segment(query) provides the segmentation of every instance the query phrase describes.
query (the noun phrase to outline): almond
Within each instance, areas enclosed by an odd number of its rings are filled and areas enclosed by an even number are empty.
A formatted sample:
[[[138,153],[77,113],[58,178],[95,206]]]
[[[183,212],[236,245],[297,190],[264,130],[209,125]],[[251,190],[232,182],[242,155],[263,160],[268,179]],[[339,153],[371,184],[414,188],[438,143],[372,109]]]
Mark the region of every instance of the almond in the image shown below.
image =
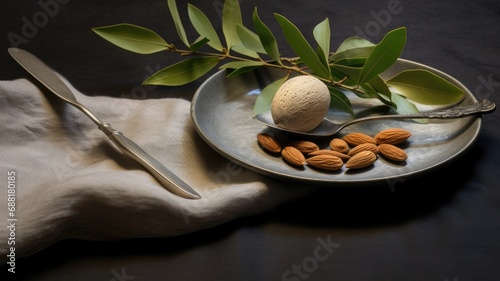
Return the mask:
[[[392,144],[394,145],[399,144],[405,141],[411,136],[411,132],[408,131],[403,129],[397,128],[390,128],[379,132],[375,137],[376,142],[379,144]]]
[[[296,148],[301,152],[304,154],[306,154],[319,150],[319,149],[318,145],[313,142],[309,141],[295,141],[291,143],[288,145]]]
[[[345,142],[351,146],[355,147],[356,146],[365,143],[371,143],[376,144],[376,143],[375,139],[368,135],[363,133],[357,132],[353,132],[355,133],[350,133],[344,136],[343,139]]]
[[[379,151],[378,146],[372,143],[364,143],[359,145],[358,145],[351,149],[348,153],[349,156],[353,156],[358,153],[362,151],[371,151],[375,154],[378,154]]]
[[[341,152],[342,153],[346,153],[349,151],[349,147],[347,143],[343,140],[339,138],[335,138],[331,140],[330,144],[330,148],[335,151]]]
[[[407,159],[407,155],[405,151],[402,149],[394,145],[390,144],[380,144],[379,147],[379,151],[381,155],[393,161],[400,162],[404,161]]]
[[[346,164],[346,168],[351,169],[359,169],[367,167],[371,165],[376,161],[377,157],[373,152],[369,151],[362,151],[353,156],[348,160]]]
[[[282,157],[289,163],[296,166],[302,166],[306,164],[306,160],[305,157],[302,152],[301,152],[297,149],[296,148],[291,146],[286,146],[281,152]]]
[[[312,152],[307,155],[310,157],[320,155],[329,155],[338,157],[343,160],[345,161],[351,158],[349,155],[336,151],[332,150],[324,149],[323,150],[319,150]]]
[[[334,171],[341,169],[343,165],[343,160],[336,156],[323,154],[324,155],[318,155],[311,157],[306,160],[308,165],[317,168],[325,170]]]
[[[281,145],[273,138],[269,135],[262,133],[258,133],[257,136],[258,143],[267,151],[273,153],[280,153],[282,149]]]

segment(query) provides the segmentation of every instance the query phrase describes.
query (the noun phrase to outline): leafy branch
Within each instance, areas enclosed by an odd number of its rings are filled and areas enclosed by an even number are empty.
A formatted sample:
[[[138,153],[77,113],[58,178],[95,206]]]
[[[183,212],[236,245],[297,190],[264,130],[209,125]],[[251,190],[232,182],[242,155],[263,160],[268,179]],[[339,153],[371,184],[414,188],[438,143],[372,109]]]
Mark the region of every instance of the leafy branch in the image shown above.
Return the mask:
[[[274,14],[288,44],[297,57],[282,57],[276,38],[271,30],[260,18],[256,7],[252,15],[253,30],[244,26],[238,0],[225,0],[222,15],[222,30],[224,42],[220,40],[219,36],[209,19],[202,11],[191,4],[187,5],[189,21],[200,36],[195,40],[188,40],[175,0],[168,0],[167,3],[179,37],[185,48],[180,48],[168,42],[155,32],[146,28],[126,23],[93,28],[95,33],[121,48],[140,54],[150,54],[163,51],[180,54],[182,60],[155,73],[144,81],[143,85],[179,86],[195,81],[223,62],[218,68],[228,70],[228,77],[234,77],[261,67],[279,68],[286,72],[283,77],[265,87],[257,98],[254,108],[255,114],[269,109],[273,96],[281,85],[294,73],[301,75],[311,75],[321,80],[328,86],[331,96],[331,106],[352,114],[354,110],[344,91],[349,91],[361,98],[375,98],[392,107],[400,114],[419,112],[413,102],[425,104],[441,105],[455,103],[464,97],[464,91],[437,75],[425,70],[419,69],[402,71],[390,79],[384,80],[380,75],[392,66],[400,57],[406,42],[406,28],[402,27],[388,32],[380,42],[375,44],[361,37],[349,37],[332,53],[330,43],[330,24],[328,18],[316,25],[313,31],[316,49],[307,41],[297,26],[280,14]]]

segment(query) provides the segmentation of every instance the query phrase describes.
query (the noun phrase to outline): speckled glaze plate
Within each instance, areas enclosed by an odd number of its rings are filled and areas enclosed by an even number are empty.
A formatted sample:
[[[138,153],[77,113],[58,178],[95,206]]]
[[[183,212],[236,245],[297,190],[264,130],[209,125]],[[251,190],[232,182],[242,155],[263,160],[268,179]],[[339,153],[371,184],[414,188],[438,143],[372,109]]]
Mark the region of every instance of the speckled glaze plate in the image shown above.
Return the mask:
[[[419,176],[436,169],[462,155],[476,140],[481,126],[481,119],[478,115],[459,119],[430,120],[426,125],[410,121],[392,120],[372,121],[351,125],[333,137],[340,137],[351,132],[363,132],[372,136],[384,129],[394,127],[404,128],[412,132],[412,136],[403,146],[409,157],[404,163],[393,163],[380,157],[371,167],[354,171],[349,170],[344,167],[340,171],[328,172],[314,169],[310,167],[296,168],[287,164],[281,157],[269,154],[262,150],[257,141],[256,134],[263,132],[272,134],[281,141],[286,142],[291,137],[271,130],[261,123],[253,119],[253,106],[257,96],[266,85],[282,77],[284,73],[279,70],[262,69],[234,78],[226,78],[226,71],[218,71],[199,87],[192,100],[191,114],[196,129],[201,137],[216,151],[228,159],[244,167],[264,175],[284,180],[295,181],[331,186],[342,186],[363,185],[386,182],[402,181],[408,178]],[[467,105],[476,102],[475,97],[463,84],[445,73],[425,65],[410,61],[400,59],[381,76],[388,79],[404,69],[426,69],[449,81],[465,91],[465,97],[460,104]],[[378,100],[362,99],[352,96],[351,100],[356,114],[364,114],[367,109],[373,110],[386,109]],[[348,121],[348,115],[332,109],[327,117],[336,122]],[[332,137],[313,140],[322,148],[328,148],[328,144]],[[434,107],[417,105],[421,111],[438,109]]]

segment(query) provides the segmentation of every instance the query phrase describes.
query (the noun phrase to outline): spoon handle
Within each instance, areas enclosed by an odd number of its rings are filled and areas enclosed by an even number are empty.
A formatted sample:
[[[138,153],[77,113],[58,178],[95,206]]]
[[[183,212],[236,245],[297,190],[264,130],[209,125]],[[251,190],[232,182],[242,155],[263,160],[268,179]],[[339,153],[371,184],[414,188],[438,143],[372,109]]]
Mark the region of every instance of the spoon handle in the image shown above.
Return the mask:
[[[495,103],[492,102],[486,99],[484,99],[471,105],[456,107],[448,109],[425,112],[418,113],[412,114],[402,114],[386,115],[372,116],[355,119],[349,122],[348,121],[349,125],[355,123],[371,120],[390,119],[417,119],[421,118],[440,119],[460,118],[477,114],[485,113],[489,113],[494,111],[496,107]]]
[[[443,119],[452,118],[457,118],[464,117],[476,114],[484,113],[488,113],[494,111],[496,107],[495,103],[492,102],[486,99],[484,99],[471,105],[465,106],[456,107],[448,109],[442,110],[432,111],[415,114],[418,118],[439,118]]]

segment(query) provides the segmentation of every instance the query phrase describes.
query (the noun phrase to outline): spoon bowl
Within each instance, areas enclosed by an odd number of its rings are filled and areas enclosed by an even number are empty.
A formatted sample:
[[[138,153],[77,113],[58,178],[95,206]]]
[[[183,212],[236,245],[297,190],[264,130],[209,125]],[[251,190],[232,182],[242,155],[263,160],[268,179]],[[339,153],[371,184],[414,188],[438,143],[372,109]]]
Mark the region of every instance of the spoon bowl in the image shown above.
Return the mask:
[[[279,126],[275,124],[270,111],[260,113],[253,117],[272,129],[289,134],[300,136],[313,137],[325,137],[334,135],[346,127],[353,124],[366,121],[388,119],[446,119],[461,118],[474,115],[489,113],[495,111],[496,107],[495,103],[485,99],[470,105],[460,106],[448,109],[401,115],[400,114],[380,115],[357,118],[347,122],[339,124],[334,123],[326,118],[315,128],[313,130],[306,132],[293,131]]]
[[[302,132],[290,130],[279,126],[275,124],[270,111],[266,111],[256,115],[254,118],[274,130],[280,131],[288,134],[305,136],[312,137],[323,137],[330,136],[334,134],[339,131],[341,131],[336,128],[339,126],[326,118],[324,118],[322,122],[316,127],[312,130],[306,132]]]

